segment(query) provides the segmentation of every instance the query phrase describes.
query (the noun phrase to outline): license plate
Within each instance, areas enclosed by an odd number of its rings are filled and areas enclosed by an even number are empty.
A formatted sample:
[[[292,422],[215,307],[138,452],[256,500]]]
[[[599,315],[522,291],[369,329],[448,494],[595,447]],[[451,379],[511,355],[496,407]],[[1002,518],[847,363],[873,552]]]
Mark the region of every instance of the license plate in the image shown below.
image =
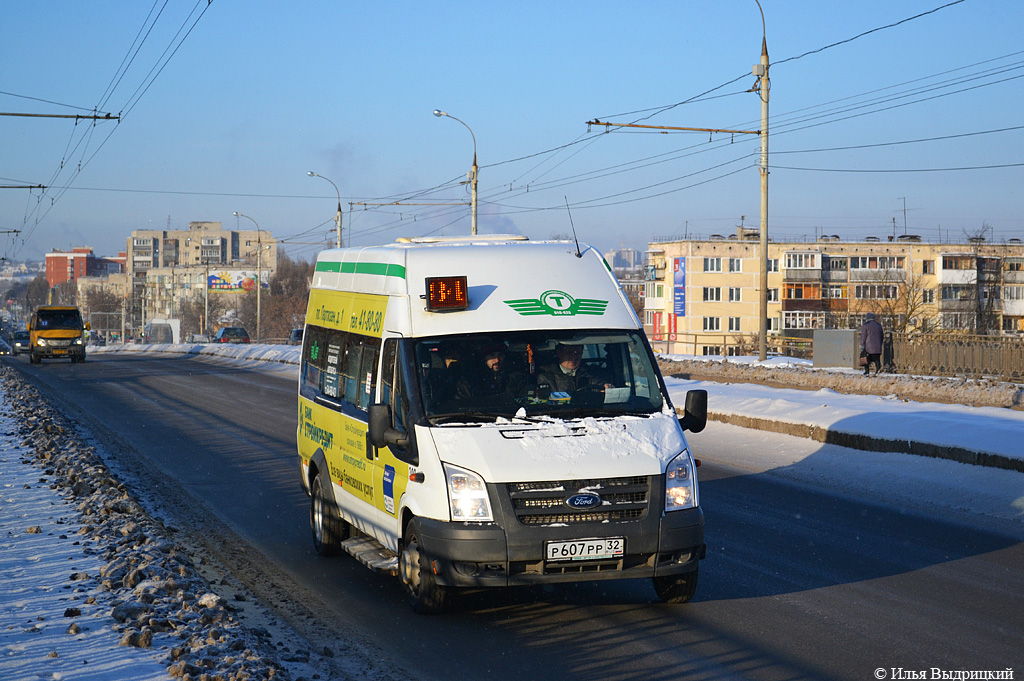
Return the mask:
[[[568,541],[548,542],[546,548],[547,561],[568,561],[604,559],[621,557],[624,553],[624,547],[625,541],[623,537],[612,537],[614,538],[592,539]]]
[[[55,349],[52,351],[54,355],[60,354],[66,354],[68,350],[62,349]]]

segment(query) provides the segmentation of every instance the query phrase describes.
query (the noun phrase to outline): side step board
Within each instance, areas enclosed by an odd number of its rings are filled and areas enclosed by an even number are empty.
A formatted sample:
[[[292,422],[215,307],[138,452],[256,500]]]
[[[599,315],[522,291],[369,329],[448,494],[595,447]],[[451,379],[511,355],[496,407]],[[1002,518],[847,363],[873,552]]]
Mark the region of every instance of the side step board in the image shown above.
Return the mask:
[[[393,552],[374,539],[366,536],[360,536],[341,541],[341,548],[367,567],[376,572],[393,576],[398,576],[398,556]]]

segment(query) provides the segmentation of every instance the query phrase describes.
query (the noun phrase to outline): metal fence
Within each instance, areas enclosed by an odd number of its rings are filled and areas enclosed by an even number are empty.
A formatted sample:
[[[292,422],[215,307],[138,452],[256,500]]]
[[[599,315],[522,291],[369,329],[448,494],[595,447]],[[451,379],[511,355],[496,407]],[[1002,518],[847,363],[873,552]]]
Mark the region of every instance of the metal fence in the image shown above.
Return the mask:
[[[1024,379],[1024,339],[1003,337],[933,334],[893,335],[893,364],[897,373],[906,373],[941,376],[959,376],[975,378],[989,377],[1009,381],[1019,381]]]

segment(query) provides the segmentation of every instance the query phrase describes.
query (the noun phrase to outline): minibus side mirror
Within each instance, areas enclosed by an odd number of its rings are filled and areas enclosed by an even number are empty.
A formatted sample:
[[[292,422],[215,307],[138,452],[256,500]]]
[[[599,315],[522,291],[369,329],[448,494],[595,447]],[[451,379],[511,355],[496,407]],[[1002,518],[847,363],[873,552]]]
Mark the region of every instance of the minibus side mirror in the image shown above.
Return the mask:
[[[386,404],[371,404],[368,408],[368,415],[369,419],[367,436],[373,446],[377,448],[381,448],[391,445],[406,447],[409,441],[408,434],[393,427],[393,423],[390,406]]]
[[[688,430],[694,433],[699,433],[705,428],[707,420],[707,402],[708,398],[706,390],[690,390],[686,392],[684,415],[679,418],[680,425],[684,431]]]

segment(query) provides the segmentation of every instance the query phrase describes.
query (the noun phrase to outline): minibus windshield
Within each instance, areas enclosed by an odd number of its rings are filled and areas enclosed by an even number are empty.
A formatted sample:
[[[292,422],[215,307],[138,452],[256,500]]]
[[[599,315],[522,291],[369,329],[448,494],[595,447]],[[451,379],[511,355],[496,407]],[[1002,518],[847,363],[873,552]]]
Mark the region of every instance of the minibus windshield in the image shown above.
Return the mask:
[[[80,313],[77,309],[52,309],[48,310],[38,310],[36,326],[38,330],[76,330],[81,331],[83,327],[83,323]]]
[[[485,421],[506,418],[609,416],[660,413],[664,403],[660,382],[648,347],[641,332],[630,330],[553,331],[544,330],[431,337],[413,340],[419,390],[425,414],[433,423]]]

